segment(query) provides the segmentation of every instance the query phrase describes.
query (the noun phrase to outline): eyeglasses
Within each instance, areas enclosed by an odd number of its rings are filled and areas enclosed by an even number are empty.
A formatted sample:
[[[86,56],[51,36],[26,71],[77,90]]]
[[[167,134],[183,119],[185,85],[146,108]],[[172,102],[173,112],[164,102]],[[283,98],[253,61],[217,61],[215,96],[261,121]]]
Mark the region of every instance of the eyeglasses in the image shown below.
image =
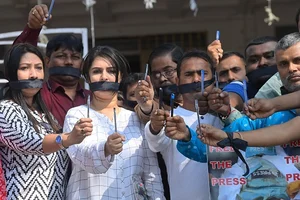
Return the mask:
[[[168,69],[167,69],[161,72],[157,71],[153,71],[151,72],[151,76],[155,79],[160,79],[162,75],[163,76],[166,78],[172,78],[174,76],[174,72],[178,69],[176,68],[170,68]]]

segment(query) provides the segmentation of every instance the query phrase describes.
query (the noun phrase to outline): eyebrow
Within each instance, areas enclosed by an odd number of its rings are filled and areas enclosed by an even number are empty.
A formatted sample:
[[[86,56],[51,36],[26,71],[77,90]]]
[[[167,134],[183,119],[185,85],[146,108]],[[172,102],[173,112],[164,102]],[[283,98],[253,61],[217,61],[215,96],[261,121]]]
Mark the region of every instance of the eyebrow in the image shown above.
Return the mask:
[[[271,50],[271,51],[264,52],[261,54],[254,54],[249,56],[248,58],[251,57],[257,57],[261,55],[270,54],[268,53],[273,53],[275,52]]]
[[[22,62],[24,63],[20,63],[19,65],[31,65],[33,63]],[[39,65],[44,63],[41,62],[39,63],[33,64],[35,65]]]

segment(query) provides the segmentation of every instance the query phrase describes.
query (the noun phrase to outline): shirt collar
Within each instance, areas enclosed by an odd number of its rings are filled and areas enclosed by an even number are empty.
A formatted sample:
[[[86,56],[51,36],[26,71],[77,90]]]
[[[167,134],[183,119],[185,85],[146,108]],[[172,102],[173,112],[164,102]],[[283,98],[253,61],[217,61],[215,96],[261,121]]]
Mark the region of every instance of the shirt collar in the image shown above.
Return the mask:
[[[53,80],[49,79],[46,83],[49,90],[53,91],[51,92],[56,92],[57,90],[61,90],[65,92],[64,87],[60,84]],[[85,97],[84,89],[82,87],[79,83],[77,85],[76,92],[80,94],[84,97]]]

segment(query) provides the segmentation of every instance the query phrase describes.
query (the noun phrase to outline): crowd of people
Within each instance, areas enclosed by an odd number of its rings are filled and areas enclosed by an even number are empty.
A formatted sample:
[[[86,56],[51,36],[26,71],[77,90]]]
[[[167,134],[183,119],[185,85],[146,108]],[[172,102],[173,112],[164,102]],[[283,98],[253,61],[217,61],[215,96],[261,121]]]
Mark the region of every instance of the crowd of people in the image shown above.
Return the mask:
[[[87,55],[83,58],[83,47],[81,39],[72,34],[59,34],[49,40],[44,56],[37,46],[38,38],[43,25],[50,19],[47,5],[35,5],[29,12],[28,21],[23,31],[6,54],[4,60],[4,77],[9,81],[4,89],[5,93],[0,102],[0,167],[0,199],[44,200],[48,199],[135,200],[164,200],[253,199],[285,199],[296,198],[300,187],[299,167],[297,165],[279,166],[274,164],[282,162],[281,158],[291,156],[295,159],[300,155],[299,145],[285,145],[300,139],[297,128],[300,100],[300,8],[297,13],[296,20],[299,32],[289,34],[280,39],[270,36],[264,36],[253,39],[247,45],[243,53],[223,50],[221,40],[217,39],[211,42],[206,51],[195,50],[185,51],[175,44],[162,44],[152,50],[147,63],[147,73],[131,73],[129,63],[120,51],[109,46],[97,46],[89,50]],[[210,160],[222,154],[210,154],[209,147],[231,147],[240,158],[220,174],[220,179],[227,177],[239,178],[244,184],[220,184],[217,192],[212,191],[212,178],[216,178],[211,171]],[[84,89],[79,82],[82,76],[89,85],[89,90]],[[299,174],[291,180],[284,179],[290,174]],[[265,184],[271,175],[273,184]],[[272,170],[273,174],[265,174]]]

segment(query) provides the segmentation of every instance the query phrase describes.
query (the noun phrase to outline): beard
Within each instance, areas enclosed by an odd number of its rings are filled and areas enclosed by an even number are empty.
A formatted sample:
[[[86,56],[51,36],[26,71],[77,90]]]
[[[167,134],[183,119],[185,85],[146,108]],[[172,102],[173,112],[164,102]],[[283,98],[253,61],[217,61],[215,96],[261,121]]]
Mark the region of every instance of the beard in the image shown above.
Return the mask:
[[[290,74],[287,78],[283,79],[282,80],[283,85],[285,89],[289,92],[295,92],[300,90],[300,81],[294,82],[290,81],[289,78],[291,76]]]

